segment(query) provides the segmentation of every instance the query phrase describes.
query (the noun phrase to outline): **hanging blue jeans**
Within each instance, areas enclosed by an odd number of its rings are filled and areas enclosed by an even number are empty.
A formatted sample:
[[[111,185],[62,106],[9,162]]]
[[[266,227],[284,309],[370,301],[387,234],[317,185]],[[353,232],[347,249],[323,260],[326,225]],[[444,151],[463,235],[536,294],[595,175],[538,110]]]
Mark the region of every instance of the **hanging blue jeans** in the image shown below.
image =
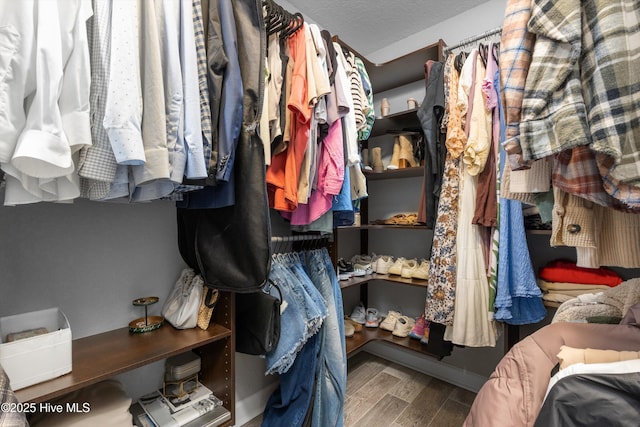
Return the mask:
[[[326,304],[323,297],[319,291],[314,285],[302,264],[304,261],[300,254],[296,253],[290,255],[294,258],[288,266],[290,270],[298,280],[304,291],[306,298],[305,300],[306,304],[308,336],[313,335],[319,331],[327,314]]]
[[[318,359],[318,354],[321,341],[317,333],[320,329],[327,314],[324,298],[312,282],[302,265],[303,258],[297,254],[274,255],[270,277],[280,288],[284,299],[288,303],[282,315],[280,340],[277,347],[267,355],[267,373],[280,372],[280,384],[268,400],[263,416],[262,426],[301,426],[312,402]]]
[[[330,258],[326,249],[307,251],[306,260],[306,269],[313,283],[325,300],[327,315],[322,328],[319,333],[320,347],[316,372],[316,386],[313,406],[312,423],[313,427],[341,427],[343,423],[344,402],[346,390],[346,352],[344,332],[342,295],[336,275]]]
[[[284,426],[298,427],[302,425],[312,400],[315,377],[313,373],[317,370],[318,354],[320,340],[318,334],[310,337],[299,352],[292,366],[284,373],[280,375],[280,383],[278,387],[269,398],[264,411],[261,427],[280,427]]]
[[[317,329],[316,325],[321,321],[327,311],[322,307],[318,307],[316,301],[323,303],[320,297],[311,297],[299,280],[288,265],[289,262],[278,256],[274,256],[269,277],[279,288],[286,306],[281,316],[281,333],[277,346],[265,356],[266,362],[266,374],[283,373],[289,370],[297,357],[297,354],[308,339]]]

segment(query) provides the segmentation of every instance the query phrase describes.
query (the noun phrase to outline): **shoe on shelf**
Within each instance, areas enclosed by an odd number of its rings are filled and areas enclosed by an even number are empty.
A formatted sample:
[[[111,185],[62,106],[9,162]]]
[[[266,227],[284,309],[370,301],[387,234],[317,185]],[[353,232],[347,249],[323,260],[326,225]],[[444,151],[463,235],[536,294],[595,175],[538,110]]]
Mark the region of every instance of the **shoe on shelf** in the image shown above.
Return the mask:
[[[344,317],[344,321],[345,327],[348,323],[349,324],[353,327],[355,332],[361,332],[363,328],[363,325],[354,321],[348,316],[345,315]]]
[[[425,345],[428,344],[429,339],[430,323],[430,322],[425,320],[424,332],[422,337],[420,338],[420,342]]]
[[[344,326],[344,333],[345,337],[349,338],[354,336],[355,330],[355,329],[353,325],[350,321],[346,321],[345,319]]]
[[[395,262],[389,267],[388,272],[389,275],[396,275],[400,276],[402,272],[402,267],[404,263],[407,260],[403,257],[398,257]]]
[[[388,163],[387,169],[391,170],[395,170],[399,168],[400,148],[400,144],[398,139],[396,135],[394,140],[394,144],[393,148],[392,157],[389,164]]]
[[[423,259],[421,259],[419,264],[412,274],[412,277],[417,279],[428,280],[429,274],[429,270],[430,264],[429,260]]]
[[[418,163],[414,156],[414,148],[413,143],[408,135],[399,135],[396,137],[399,143],[399,150],[398,161],[401,168],[408,167],[417,167]]]
[[[362,302],[360,302],[353,310],[350,316],[351,321],[361,324],[365,324],[365,320],[366,310]]]
[[[358,276],[368,275],[373,273],[372,264],[372,257],[367,255],[355,255],[351,260],[354,270],[355,275]],[[364,272],[364,274],[357,274],[358,270]]]
[[[399,337],[403,337],[403,338],[408,336],[415,325],[415,321],[413,318],[406,316],[399,316],[396,321],[395,326],[393,330],[392,335]]]
[[[365,270],[357,268],[354,267],[353,272],[353,277],[362,277],[366,275],[367,274]]]
[[[416,259],[408,259],[410,260],[405,260],[402,266],[401,271],[401,277],[409,279],[413,278],[413,274],[418,267],[418,263]]]
[[[428,323],[425,319],[425,317],[424,312],[421,316],[416,319],[415,320],[415,324],[410,333],[409,334],[410,337],[416,339],[421,339],[424,335],[425,327],[427,327]]]
[[[401,315],[401,313],[396,311],[390,310],[387,315],[385,319],[380,323],[379,328],[382,329],[392,332],[395,328],[395,325],[397,320]]]
[[[369,150],[370,159],[370,163],[372,168],[374,172],[383,172],[384,168],[381,151],[381,147],[374,147]]]
[[[379,274],[388,274],[391,266],[394,265],[395,260],[392,256],[384,255],[380,255],[376,263],[376,273]]]
[[[353,265],[342,258],[339,258],[337,265],[337,273],[339,280],[348,280],[353,277],[354,273]]]
[[[365,327],[372,328],[376,328],[379,326],[380,322],[380,315],[377,309],[373,308],[368,308],[366,311],[366,318]]]
[[[381,257],[372,252],[371,259],[371,265],[373,273],[376,273],[377,271],[377,267],[378,259]]]
[[[369,161],[369,150],[366,148],[362,148],[361,153],[362,165],[364,170],[372,170],[372,168]]]
[[[383,220],[383,224],[390,225],[417,225],[417,213],[401,213],[392,216]]]

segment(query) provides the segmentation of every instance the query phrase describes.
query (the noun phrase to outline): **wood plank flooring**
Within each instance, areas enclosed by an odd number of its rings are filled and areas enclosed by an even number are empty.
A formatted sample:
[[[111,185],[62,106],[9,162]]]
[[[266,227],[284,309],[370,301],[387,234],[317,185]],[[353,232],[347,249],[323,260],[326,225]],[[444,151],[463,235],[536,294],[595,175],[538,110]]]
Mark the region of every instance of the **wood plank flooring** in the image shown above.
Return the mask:
[[[407,427],[411,426],[430,427],[461,427],[475,397],[474,393],[370,354],[365,352],[361,352],[348,359],[347,388],[344,411],[344,427]],[[262,420],[259,415],[242,427],[259,427]]]

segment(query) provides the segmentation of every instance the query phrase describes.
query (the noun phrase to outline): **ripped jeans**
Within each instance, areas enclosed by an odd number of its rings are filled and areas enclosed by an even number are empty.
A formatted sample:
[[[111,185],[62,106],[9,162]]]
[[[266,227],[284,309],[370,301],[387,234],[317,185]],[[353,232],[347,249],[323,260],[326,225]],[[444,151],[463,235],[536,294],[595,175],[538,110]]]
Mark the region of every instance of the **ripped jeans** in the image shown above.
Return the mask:
[[[264,411],[262,426],[301,426],[311,406],[312,425],[320,427],[341,427],[343,423],[344,400],[346,389],[346,358],[341,291],[328,252],[324,249],[305,252],[304,258],[285,256],[289,264],[275,256],[270,277],[281,289],[287,307],[283,314],[280,342],[275,350],[266,356],[268,372],[280,372],[280,386],[271,396]],[[326,316],[317,332],[317,317],[312,316],[316,302],[322,306],[320,315]]]

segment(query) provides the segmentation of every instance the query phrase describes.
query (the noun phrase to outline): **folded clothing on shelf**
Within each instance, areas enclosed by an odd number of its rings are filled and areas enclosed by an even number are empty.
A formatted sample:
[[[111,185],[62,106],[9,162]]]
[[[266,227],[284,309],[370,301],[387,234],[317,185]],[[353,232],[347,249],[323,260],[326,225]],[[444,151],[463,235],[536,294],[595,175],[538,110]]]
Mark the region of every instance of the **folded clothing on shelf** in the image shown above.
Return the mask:
[[[606,267],[602,267],[595,269],[578,267],[575,262],[567,260],[559,259],[550,262],[540,269],[539,274],[540,278],[550,282],[563,282],[570,283],[593,284],[606,285],[612,287],[618,285],[624,281],[616,272]]]

